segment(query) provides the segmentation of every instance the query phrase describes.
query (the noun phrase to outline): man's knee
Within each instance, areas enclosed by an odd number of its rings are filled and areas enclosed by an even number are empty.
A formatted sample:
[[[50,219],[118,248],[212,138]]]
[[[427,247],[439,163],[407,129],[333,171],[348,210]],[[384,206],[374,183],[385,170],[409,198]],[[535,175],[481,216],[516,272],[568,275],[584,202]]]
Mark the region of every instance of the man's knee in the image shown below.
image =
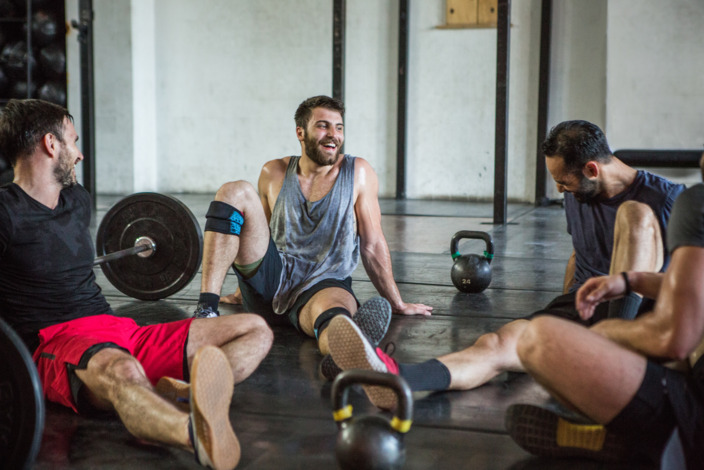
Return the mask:
[[[111,381],[120,382],[142,382],[146,379],[146,375],[142,366],[137,359],[124,350],[113,348],[105,348],[98,352],[89,360],[86,370],[90,375],[101,375]]]
[[[616,216],[616,224],[622,226],[633,228],[639,228],[646,227],[650,225],[657,225],[657,219],[651,207],[644,203],[630,200],[623,202],[619,207]]]
[[[236,206],[245,204],[252,201],[259,202],[260,200],[256,190],[252,184],[247,181],[241,180],[228,182],[220,187],[216,193],[215,200]]]
[[[519,358],[524,367],[529,368],[530,364],[539,361],[538,357],[542,350],[541,346],[544,346],[550,339],[549,329],[555,318],[548,316],[537,316],[528,323],[516,340],[516,351]]]
[[[238,314],[236,315],[229,315],[221,318],[227,322],[233,322],[232,329],[236,334],[235,341],[238,337],[245,336],[255,339],[255,343],[265,352],[269,350],[273,341],[274,334],[266,321],[262,316],[255,314]]]
[[[268,352],[273,342],[274,335],[272,330],[263,317],[255,314],[250,314],[249,317],[251,334],[257,337],[257,342],[263,351]]]

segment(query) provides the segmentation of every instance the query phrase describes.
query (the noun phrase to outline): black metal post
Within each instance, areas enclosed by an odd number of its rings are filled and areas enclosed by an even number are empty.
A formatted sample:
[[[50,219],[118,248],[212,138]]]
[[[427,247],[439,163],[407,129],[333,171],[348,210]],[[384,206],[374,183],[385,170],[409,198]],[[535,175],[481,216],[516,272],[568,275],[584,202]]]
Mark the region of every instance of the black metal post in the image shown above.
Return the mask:
[[[346,0],[334,0],[333,5],[333,98],[339,99],[344,102],[345,88],[345,39],[346,5]]]
[[[30,58],[33,54],[32,41],[32,1],[26,1],[26,39],[25,37],[26,44],[26,58],[27,56],[26,65],[26,98],[32,98],[32,90],[34,83],[32,77],[33,72],[32,61]]]
[[[549,98],[550,67],[551,45],[552,11],[552,0],[542,0],[541,17],[541,36],[540,43],[538,109],[537,136],[535,197],[535,204],[539,206],[548,204],[546,181],[546,165],[544,156],[542,152],[542,144],[547,135]]]
[[[407,141],[407,95],[408,73],[409,7],[409,0],[400,0],[399,11],[399,41],[398,80],[397,125],[397,146],[396,199],[406,199],[406,175]]]
[[[507,220],[507,157],[508,123],[509,81],[510,35],[510,0],[498,0],[497,21],[497,63],[495,141],[495,165],[494,224],[506,224]]]
[[[79,22],[73,21],[72,26],[78,29],[79,34],[78,38],[80,45],[81,114],[82,126],[81,138],[83,158],[83,185],[91,195],[93,208],[97,207],[96,200],[97,196],[95,162],[95,114],[94,81],[93,40],[93,16],[92,0],[79,0]]]

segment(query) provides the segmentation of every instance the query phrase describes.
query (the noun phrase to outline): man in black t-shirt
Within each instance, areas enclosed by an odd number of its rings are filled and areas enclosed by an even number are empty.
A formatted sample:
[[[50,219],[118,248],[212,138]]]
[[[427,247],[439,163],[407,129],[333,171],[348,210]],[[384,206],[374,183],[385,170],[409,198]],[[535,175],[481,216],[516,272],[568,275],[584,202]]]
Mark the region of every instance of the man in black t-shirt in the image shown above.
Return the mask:
[[[510,435],[527,450],[542,456],[578,456],[603,460],[631,459],[640,455],[657,460],[676,427],[688,469],[700,469],[704,457],[704,359],[704,257],[704,184],[699,184],[684,191],[675,202],[667,232],[667,241],[671,261],[665,273],[629,272],[594,278],[586,282],[577,293],[577,306],[583,319],[589,318],[600,303],[624,296],[632,291],[657,299],[653,310],[633,320],[609,319],[596,324],[589,329],[556,318],[544,317],[534,319],[519,340],[517,350],[524,367],[560,401],[581,412],[596,423],[583,425],[542,408],[519,404],[508,409],[506,422]]]
[[[94,250],[89,229],[91,210],[89,194],[76,181],[75,166],[84,158],[76,145],[78,138],[70,114],[62,107],[40,100],[11,100],[0,112],[0,152],[8,157],[14,169],[15,181],[0,190],[0,317],[17,330],[32,351],[46,399],[82,412],[115,411],[132,434],[138,437],[190,450],[203,465],[221,469],[234,468],[240,457],[239,443],[229,422],[229,410],[234,384],[243,380],[255,370],[271,346],[272,332],[258,315],[233,315],[212,319],[189,319],[140,327],[130,318],[114,316],[95,281],[93,270]]]

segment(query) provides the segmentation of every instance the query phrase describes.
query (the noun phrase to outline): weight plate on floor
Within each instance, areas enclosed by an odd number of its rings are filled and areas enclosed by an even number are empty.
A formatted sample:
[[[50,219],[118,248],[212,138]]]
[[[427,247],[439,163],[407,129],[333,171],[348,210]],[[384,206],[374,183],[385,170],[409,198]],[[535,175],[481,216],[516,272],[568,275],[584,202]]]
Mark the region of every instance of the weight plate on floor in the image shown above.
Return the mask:
[[[15,469],[31,469],[39,449],[44,427],[45,411],[42,387],[35,364],[29,351],[15,331],[0,319],[0,457],[2,468]]]
[[[121,200],[110,209],[102,220],[98,229],[96,241],[97,256],[102,256],[134,246],[137,239],[141,237],[149,237],[156,245],[156,251],[147,257],[131,255],[102,264],[101,268],[108,279],[116,288],[126,295],[143,300],[156,300],[167,297],[179,291],[191,281],[199,269],[202,258],[202,232],[197,220],[185,204],[173,197],[156,193],[137,193]]]

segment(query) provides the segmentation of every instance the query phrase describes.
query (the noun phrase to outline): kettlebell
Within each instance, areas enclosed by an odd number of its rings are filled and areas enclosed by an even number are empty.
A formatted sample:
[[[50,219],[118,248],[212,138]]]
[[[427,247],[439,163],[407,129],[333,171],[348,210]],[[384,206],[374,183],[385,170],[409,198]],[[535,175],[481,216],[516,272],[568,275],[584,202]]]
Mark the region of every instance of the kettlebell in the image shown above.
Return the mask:
[[[400,376],[388,373],[356,369],[341,372],[333,382],[332,388],[333,416],[339,428],[336,444],[336,456],[338,463],[343,470],[380,470],[401,469],[405,461],[404,434],[409,431],[412,421],[413,405],[410,387]],[[398,404],[395,414],[391,420],[381,414],[353,417],[352,406],[348,404],[347,398],[349,387],[355,384],[375,385],[390,388],[396,393]]]
[[[454,263],[451,269],[451,279],[456,288],[462,292],[469,293],[477,293],[481,292],[488,287],[491,281],[491,268],[490,264],[493,258],[494,250],[494,246],[490,236],[488,233],[477,231],[459,231],[453,235],[451,240],[450,251]],[[483,255],[472,254],[466,255],[460,255],[458,248],[459,240],[466,238],[471,239],[483,239],[486,244],[486,250]]]

